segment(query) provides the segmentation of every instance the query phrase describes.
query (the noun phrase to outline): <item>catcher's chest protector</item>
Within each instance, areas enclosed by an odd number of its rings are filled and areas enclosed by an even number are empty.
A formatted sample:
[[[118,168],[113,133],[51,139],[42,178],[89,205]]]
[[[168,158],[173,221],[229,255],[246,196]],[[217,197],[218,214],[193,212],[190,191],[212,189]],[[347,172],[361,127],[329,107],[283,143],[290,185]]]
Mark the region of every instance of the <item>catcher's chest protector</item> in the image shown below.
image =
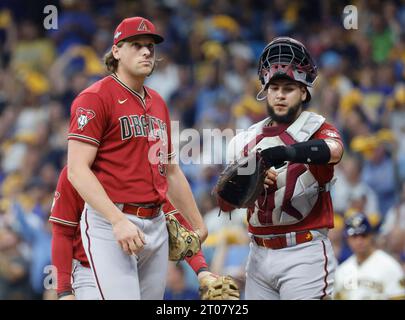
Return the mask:
[[[318,198],[320,187],[317,181],[310,171],[308,165],[295,163],[286,163],[284,166],[276,169],[278,174],[276,187],[269,187],[267,193],[261,195],[258,199],[255,207],[248,222],[255,227],[286,225],[294,224],[304,219],[312,210]],[[325,118],[319,115],[309,112],[303,112],[297,120],[291,125],[279,136],[269,137],[265,137],[256,144],[251,150],[264,149],[271,147],[307,141],[321,126],[324,122]]]

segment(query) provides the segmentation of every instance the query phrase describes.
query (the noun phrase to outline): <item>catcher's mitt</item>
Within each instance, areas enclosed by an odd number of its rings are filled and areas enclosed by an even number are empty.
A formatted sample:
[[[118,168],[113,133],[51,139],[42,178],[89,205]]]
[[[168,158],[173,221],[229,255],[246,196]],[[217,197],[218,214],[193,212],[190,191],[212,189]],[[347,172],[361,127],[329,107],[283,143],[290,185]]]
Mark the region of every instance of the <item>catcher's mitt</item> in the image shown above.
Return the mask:
[[[197,233],[193,231],[189,230],[180,224],[178,220],[171,214],[166,214],[166,223],[168,231],[169,237],[169,260],[174,261],[178,261],[182,260],[187,257],[191,257],[197,253],[200,249],[201,242],[199,237]]]
[[[229,276],[217,276],[212,274],[205,276],[201,281],[199,291],[201,300],[240,300],[240,294],[238,286],[234,280]]]
[[[242,158],[230,164],[229,164],[221,174],[214,189],[214,193],[216,196],[219,203],[223,202],[235,208],[246,208],[253,205],[258,197],[264,190],[265,170],[266,170],[264,161],[259,153],[252,153],[247,157]]]

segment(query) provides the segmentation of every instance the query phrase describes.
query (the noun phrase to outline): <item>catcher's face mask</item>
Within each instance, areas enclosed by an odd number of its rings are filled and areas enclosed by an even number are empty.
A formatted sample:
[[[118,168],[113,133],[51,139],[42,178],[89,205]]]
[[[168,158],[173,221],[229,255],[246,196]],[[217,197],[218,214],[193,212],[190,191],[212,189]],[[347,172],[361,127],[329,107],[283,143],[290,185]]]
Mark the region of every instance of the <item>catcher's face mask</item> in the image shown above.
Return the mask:
[[[301,83],[308,87],[312,87],[317,76],[317,67],[313,61],[309,53],[306,49],[303,44],[298,41],[288,37],[280,37],[275,39],[269,44],[264,49],[259,60],[258,75],[262,85],[262,89],[257,96],[258,101],[266,98],[260,95],[267,89],[270,81],[279,78],[287,78]],[[312,97],[307,89],[307,98],[304,102],[308,102]]]

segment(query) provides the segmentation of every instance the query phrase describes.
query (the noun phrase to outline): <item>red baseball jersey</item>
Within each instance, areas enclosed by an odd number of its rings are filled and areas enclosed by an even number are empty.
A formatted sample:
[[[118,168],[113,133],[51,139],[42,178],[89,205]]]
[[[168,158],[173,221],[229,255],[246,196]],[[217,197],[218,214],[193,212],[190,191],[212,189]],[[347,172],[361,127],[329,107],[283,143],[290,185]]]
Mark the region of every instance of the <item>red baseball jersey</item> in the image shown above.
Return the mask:
[[[49,219],[51,222],[75,228],[75,232],[73,242],[73,258],[79,261],[84,265],[88,265],[88,260],[83,247],[81,239],[80,224],[80,219],[84,206],[84,202],[83,200],[68,180],[67,175],[67,167],[65,166],[60,174],[57,185],[51,210],[51,214]]]
[[[270,226],[254,226],[249,223],[249,232],[259,235],[277,234],[324,228],[333,228],[333,209],[330,192],[319,192],[318,197],[312,209],[306,217],[297,223],[284,225]],[[305,171],[307,165],[303,164],[290,164],[286,178],[286,189],[283,204],[283,210],[287,211],[289,215],[298,215],[300,214],[288,201],[295,189],[297,175]],[[266,195],[259,196],[258,203],[262,204],[259,209],[259,220],[266,222],[272,217],[272,211],[275,205],[275,199],[277,188],[274,186],[270,186]],[[308,165],[308,169],[312,174],[321,187],[330,182],[334,174],[334,164],[325,164],[323,165]],[[273,137],[278,136],[286,145],[296,143],[285,131],[288,125],[280,125],[275,127],[264,127],[262,133],[256,137],[256,144],[267,137]],[[331,138],[337,141],[343,146],[338,130],[331,124],[324,122],[316,132],[312,135],[311,139],[326,139]],[[250,219],[254,208],[248,209],[248,222]]]
[[[167,187],[166,171],[167,167],[167,160],[173,156],[171,140],[171,133],[169,113],[165,103],[158,93],[151,89],[145,87],[145,99],[118,79],[115,75],[109,75],[89,87],[79,94],[72,104],[70,128],[68,136],[68,140],[76,140],[96,146],[98,150],[96,158],[92,166],[92,170],[105,189],[110,199],[116,203],[163,203],[166,197]]]

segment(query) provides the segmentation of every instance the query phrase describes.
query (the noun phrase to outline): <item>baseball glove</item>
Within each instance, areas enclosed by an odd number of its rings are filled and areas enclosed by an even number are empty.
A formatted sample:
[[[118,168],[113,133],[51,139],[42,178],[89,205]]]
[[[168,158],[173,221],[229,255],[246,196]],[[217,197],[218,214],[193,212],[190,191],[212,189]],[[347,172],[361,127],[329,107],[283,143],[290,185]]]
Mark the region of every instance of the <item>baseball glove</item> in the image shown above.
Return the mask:
[[[221,174],[214,189],[214,195],[216,196],[218,203],[225,203],[225,205],[235,208],[246,208],[252,206],[255,202],[259,195],[263,192],[264,188],[265,172],[266,170],[264,161],[259,153],[251,153],[251,154],[228,165]]]
[[[182,260],[187,257],[191,257],[197,253],[201,248],[201,242],[199,237],[197,233],[193,231],[189,230],[180,224],[178,220],[171,214],[166,214],[166,223],[168,231],[169,237],[169,260],[174,261],[178,261]]]
[[[211,273],[203,278],[200,283],[199,293],[202,300],[240,300],[240,294],[238,286],[234,280],[229,276],[217,276]]]

